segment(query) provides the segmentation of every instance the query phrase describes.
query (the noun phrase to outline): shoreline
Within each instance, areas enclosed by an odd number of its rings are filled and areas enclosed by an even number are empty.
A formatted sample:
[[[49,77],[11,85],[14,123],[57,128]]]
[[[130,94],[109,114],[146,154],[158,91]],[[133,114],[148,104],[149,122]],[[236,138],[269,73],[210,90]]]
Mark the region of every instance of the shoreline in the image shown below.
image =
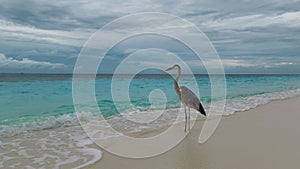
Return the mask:
[[[189,168],[202,169],[237,168],[235,164],[242,168],[297,168],[300,164],[295,158],[300,156],[300,148],[297,149],[300,139],[300,135],[297,129],[300,129],[300,125],[296,119],[300,119],[300,115],[297,109],[300,102],[300,96],[296,97],[277,99],[245,111],[239,111],[233,114],[223,116],[217,129],[208,141],[203,144],[198,144],[198,138],[204,121],[204,117],[198,117],[193,128],[183,141],[173,148],[163,154],[153,157],[142,159],[136,159],[124,158],[112,154],[104,150],[89,139],[80,126],[61,127],[52,129],[35,131],[0,139],[0,149],[2,150],[0,156],[0,168],[11,166],[17,167],[26,166],[31,166],[38,168],[42,166],[52,168],[56,166],[60,168],[72,168],[80,166],[85,166],[85,168],[118,169],[121,165],[125,169],[151,169],[155,168],[162,169],[184,169]],[[147,129],[128,134],[131,136],[142,138],[154,136],[165,130],[165,127],[154,129]],[[181,122],[175,124],[177,129],[172,136],[180,135],[184,134],[184,124]],[[273,166],[274,161],[280,161]],[[65,151],[72,155],[66,155]],[[167,138],[166,142],[172,138]]]
[[[13,137],[22,134],[39,131],[46,130],[54,130],[57,128],[66,127],[79,126],[78,117],[89,120],[94,119],[94,114],[87,112],[80,112],[79,114],[73,113],[68,113],[59,115],[47,116],[27,121],[26,120],[19,124],[9,124],[9,120],[7,121],[8,123],[1,126],[0,134],[0,138]],[[300,96],[300,88],[292,89],[274,92],[245,96],[247,97],[239,97],[228,99],[226,101],[226,106],[222,115],[226,116],[234,114],[258,107],[259,106],[264,105],[277,100],[283,100],[292,98]],[[138,112],[123,113],[109,116],[106,120],[118,120],[118,116],[128,116],[125,118],[131,119],[134,121],[140,121],[144,124],[145,119],[136,119],[141,115],[146,114],[148,115],[153,114],[149,117],[145,117],[146,119],[156,117],[160,110],[154,110],[148,112],[146,111],[141,114]],[[165,110],[171,111],[181,109],[177,106],[168,108]],[[202,103],[206,110],[211,106],[210,103]],[[153,127],[158,130],[163,127],[161,126]],[[216,101],[211,104],[218,104],[218,101]],[[171,123],[167,125],[173,125]],[[210,112],[213,114],[215,112]],[[118,121],[114,123],[119,123]],[[167,123],[170,121],[166,121]]]
[[[296,168],[300,166],[299,160],[297,160],[300,155],[300,148],[297,148],[300,141],[300,132],[299,134],[300,124],[296,119],[300,119],[300,115],[297,109],[300,102],[300,96],[297,97],[272,101],[249,110],[238,112],[232,115],[224,116],[215,132],[209,140],[203,144],[198,144],[198,137],[203,124],[203,120],[197,120],[193,128],[184,140],[175,147],[169,151],[157,156],[144,159],[133,159],[120,157],[107,152],[101,148],[103,155],[102,159],[93,164],[85,168],[116,169],[120,167],[127,169],[133,169],[137,168],[150,169],[156,168],[161,169],[175,169],[194,168],[198,169],[202,168],[209,169],[252,168]],[[98,145],[92,145],[93,149]]]

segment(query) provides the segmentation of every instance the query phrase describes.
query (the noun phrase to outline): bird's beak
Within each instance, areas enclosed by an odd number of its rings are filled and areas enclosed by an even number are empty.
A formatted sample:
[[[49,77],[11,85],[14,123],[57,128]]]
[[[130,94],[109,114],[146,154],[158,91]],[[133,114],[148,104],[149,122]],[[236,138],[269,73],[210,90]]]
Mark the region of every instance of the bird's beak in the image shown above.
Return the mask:
[[[168,71],[172,70],[173,67],[169,67],[171,68],[168,68],[164,71]]]

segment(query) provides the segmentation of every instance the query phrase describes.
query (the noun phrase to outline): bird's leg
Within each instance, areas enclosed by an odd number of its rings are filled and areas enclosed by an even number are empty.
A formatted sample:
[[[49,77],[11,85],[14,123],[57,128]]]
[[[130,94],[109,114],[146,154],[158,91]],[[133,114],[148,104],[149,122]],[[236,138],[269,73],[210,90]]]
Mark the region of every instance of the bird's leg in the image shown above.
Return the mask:
[[[190,107],[188,107],[188,130],[190,130]]]
[[[187,117],[186,106],[184,105],[185,119],[185,131],[186,133],[187,121]]]

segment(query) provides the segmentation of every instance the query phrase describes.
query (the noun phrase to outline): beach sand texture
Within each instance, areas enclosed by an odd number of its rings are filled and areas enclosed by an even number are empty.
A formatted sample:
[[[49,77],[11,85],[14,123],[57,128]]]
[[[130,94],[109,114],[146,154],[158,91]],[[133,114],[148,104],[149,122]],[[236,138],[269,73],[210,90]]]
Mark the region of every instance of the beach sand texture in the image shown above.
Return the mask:
[[[300,96],[292,99],[272,101],[272,102],[244,112],[239,112],[233,115],[223,117],[219,126],[211,138],[203,144],[198,143],[199,134],[203,124],[203,120],[197,120],[194,127],[185,139],[173,149],[161,155],[150,158],[140,159],[131,159],[116,156],[103,150],[103,158],[94,164],[86,168],[109,169],[177,169],[267,169],[300,168],[300,121]],[[183,132],[183,128],[177,132]]]

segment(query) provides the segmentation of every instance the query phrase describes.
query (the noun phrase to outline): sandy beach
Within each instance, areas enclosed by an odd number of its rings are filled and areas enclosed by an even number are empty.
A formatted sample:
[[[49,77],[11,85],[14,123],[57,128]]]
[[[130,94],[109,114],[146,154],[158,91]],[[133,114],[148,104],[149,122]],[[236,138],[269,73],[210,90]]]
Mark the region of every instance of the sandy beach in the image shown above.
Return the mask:
[[[272,101],[272,102],[244,112],[238,112],[233,115],[223,117],[219,126],[211,138],[203,144],[198,144],[198,137],[203,124],[203,119],[197,120],[194,127],[185,139],[175,147],[169,151],[161,155],[150,158],[140,159],[132,159],[116,156],[104,150],[102,159],[86,168],[109,169],[154,169],[218,169],[266,169],[299,168],[300,164],[299,158],[300,156],[300,131],[300,122],[299,124],[300,114],[299,109],[300,97],[289,99]]]
[[[0,169],[209,169],[300,169],[300,0],[284,0],[253,1],[249,0],[223,1],[170,1],[148,0],[113,1],[105,0],[56,1],[36,0],[25,1],[19,0],[2,0],[0,4],[0,152]]]

